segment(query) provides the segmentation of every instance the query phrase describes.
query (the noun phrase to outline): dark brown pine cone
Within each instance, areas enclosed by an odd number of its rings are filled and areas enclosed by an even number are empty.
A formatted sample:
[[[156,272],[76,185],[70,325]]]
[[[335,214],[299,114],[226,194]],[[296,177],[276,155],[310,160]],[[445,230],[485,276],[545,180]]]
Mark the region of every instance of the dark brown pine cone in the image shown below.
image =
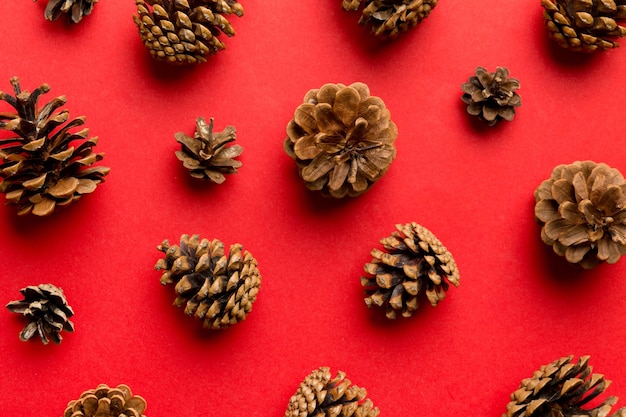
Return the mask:
[[[467,112],[486,122],[490,126],[495,125],[498,121],[503,120],[512,121],[515,114],[515,107],[521,106],[521,98],[515,90],[520,89],[520,81],[514,78],[510,78],[508,69],[497,66],[496,73],[491,73],[482,67],[477,67],[475,75],[470,77],[467,83],[462,84],[463,94],[461,98],[467,105]]]
[[[542,0],[542,5],[544,9],[543,17],[551,38],[564,48],[576,51],[589,52],[611,49],[620,46],[614,39],[626,35],[626,28],[617,23],[626,19],[626,0]]]
[[[244,319],[251,310],[261,284],[261,278],[255,258],[239,244],[231,245],[229,252],[225,254],[223,242],[216,240],[200,239],[198,235],[181,235],[180,246],[170,245],[166,239],[157,249],[165,253],[165,257],[157,262],[155,269],[165,271],[160,278],[163,285],[174,283],[177,296],[173,304],[178,307],[185,305],[185,313],[204,321],[204,328],[217,329],[226,328]]]
[[[10,79],[16,96],[0,91],[0,100],[6,101],[16,112],[0,112],[0,129],[12,132],[18,136],[0,140],[0,191],[6,195],[6,204],[16,205],[19,215],[30,213],[41,216],[50,215],[57,206],[63,206],[79,199],[84,195],[93,192],[109,172],[109,167],[89,167],[104,157],[103,153],[94,153],[92,149],[98,142],[98,137],[87,138],[89,132],[86,128],[74,133],[69,132],[74,128],[84,124],[86,117],[80,117],[67,122],[70,114],[66,109],[56,112],[67,101],[64,96],[58,97],[41,107],[37,106],[39,97],[49,91],[49,86],[45,84],[31,92],[22,91],[17,76]]]
[[[235,0],[136,0],[138,15],[133,16],[144,44],[156,60],[179,64],[189,64],[206,62],[208,56],[226,48],[218,36],[222,33],[230,37],[235,35],[235,31],[226,16],[234,14],[240,17],[245,13],[240,3]]]
[[[36,286],[29,286],[20,290],[25,299],[16,301],[9,302],[6,306],[9,311],[16,313],[21,314],[28,319],[28,323],[19,335],[21,341],[26,341],[38,334],[44,344],[48,344],[50,340],[58,345],[62,340],[60,333],[63,330],[70,332],[74,331],[73,323],[68,319],[74,315],[73,309],[68,305],[62,289],[50,284],[43,284]]]
[[[339,370],[336,377],[332,379],[329,368],[321,367],[308,375],[300,385],[295,394],[291,398],[284,417],[375,417],[379,415],[379,409],[373,406],[372,401],[367,396],[366,390],[352,384],[350,380],[345,379],[345,374]]]
[[[366,191],[386,173],[396,154],[394,143],[398,133],[395,123],[391,120],[389,111],[381,99],[371,95],[368,87],[362,83],[355,83],[347,87],[342,84],[327,84],[318,89],[311,90],[305,95],[303,104],[298,107],[287,127],[287,137],[284,143],[284,149],[288,155],[295,159],[300,175],[308,189],[319,191],[323,194],[339,198],[346,196],[356,196]]]
[[[80,22],[84,16],[90,15],[94,6],[99,0],[49,0],[44,13],[45,19],[52,21],[56,20],[63,15],[66,15],[69,22],[74,23]]]
[[[573,355],[556,360],[548,365],[541,366],[539,370],[535,371],[532,377],[523,380],[519,388],[511,394],[511,400],[507,405],[507,410],[503,417],[555,417],[559,416],[594,417],[608,417],[612,406],[616,404],[618,397],[612,396],[607,398],[593,407],[586,405],[592,400],[604,392],[610,383],[602,374],[592,374],[592,368],[588,364],[589,356],[580,357],[577,362],[572,362]],[[626,408],[622,408],[610,415],[613,417],[626,417]]]
[[[418,296],[424,294],[432,306],[436,306],[444,297],[450,283],[458,287],[460,280],[459,272],[455,261],[451,254],[429,230],[415,223],[396,225],[396,229],[391,236],[384,238],[380,241],[385,250],[373,249],[371,253],[374,259],[363,267],[368,276],[361,277],[361,283],[364,287],[366,297],[365,302],[368,307],[386,307],[386,318],[395,319],[398,311],[405,317],[410,317],[419,306]]]
[[[115,388],[111,388],[104,384],[100,384],[96,389],[85,391],[78,400],[73,400],[69,402],[65,411],[62,417],[142,417],[147,405],[145,400],[141,396],[133,395],[129,387],[123,384],[119,385]]]
[[[588,269],[595,267],[599,262],[616,263],[626,251],[626,181],[619,171],[603,163],[596,163],[592,161],[578,161],[568,165],[559,165],[554,169],[550,178],[542,182],[535,192],[535,216],[541,227],[541,237],[545,243],[552,246],[555,253],[561,256],[565,256],[566,260]]]

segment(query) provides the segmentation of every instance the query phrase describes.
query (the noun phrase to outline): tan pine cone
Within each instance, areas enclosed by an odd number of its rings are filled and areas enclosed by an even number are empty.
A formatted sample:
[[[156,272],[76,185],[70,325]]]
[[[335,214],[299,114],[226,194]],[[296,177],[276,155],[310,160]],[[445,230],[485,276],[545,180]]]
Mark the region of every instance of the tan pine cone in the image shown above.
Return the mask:
[[[463,94],[461,98],[467,105],[467,112],[486,122],[491,127],[501,120],[512,121],[515,114],[515,108],[521,106],[521,98],[516,90],[520,88],[520,82],[515,78],[509,77],[509,73],[508,69],[501,67],[497,67],[496,72],[492,74],[482,67],[477,67],[475,75],[470,77],[468,82],[462,84]]]
[[[81,21],[84,16],[90,15],[95,5],[99,0],[49,0],[45,10],[44,15],[47,20],[54,21],[61,17],[63,15],[67,16],[67,20],[72,23],[77,23]]]
[[[130,388],[122,383],[115,388],[111,388],[105,384],[101,384],[95,389],[85,391],[78,400],[73,400],[69,402],[62,417],[144,417],[144,412],[147,406],[146,402],[141,396],[133,395]]]
[[[541,227],[541,238],[547,244],[552,246],[555,253],[564,257],[569,262],[578,264],[587,269],[594,268],[599,262],[616,263],[626,251],[626,181],[619,171],[603,163],[596,163],[592,161],[577,161],[568,165],[560,165],[554,168],[550,178],[542,182],[534,193],[536,203],[535,208],[535,216]]]
[[[295,160],[301,177],[304,181],[307,188],[333,197],[356,196],[366,191],[386,173],[396,154],[394,143],[398,133],[395,123],[391,120],[389,111],[382,100],[378,97],[370,95],[369,87],[362,83],[355,83],[349,86],[341,84],[326,84],[319,89],[310,90],[304,97],[304,102],[295,110],[294,117],[287,125],[287,137],[284,143],[285,152]]]

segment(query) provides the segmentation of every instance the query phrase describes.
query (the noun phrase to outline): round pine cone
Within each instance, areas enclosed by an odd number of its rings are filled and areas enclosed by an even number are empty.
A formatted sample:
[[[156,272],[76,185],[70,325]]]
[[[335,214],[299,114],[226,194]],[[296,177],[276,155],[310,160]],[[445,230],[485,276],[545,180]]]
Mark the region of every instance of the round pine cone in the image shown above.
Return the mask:
[[[146,401],[141,397],[133,394],[128,386],[123,384],[119,385],[115,388],[111,388],[105,384],[101,384],[95,389],[85,391],[78,400],[73,400],[69,402],[62,417],[142,417],[146,407]]]
[[[202,320],[205,328],[216,329],[226,328],[244,319],[251,310],[261,284],[261,277],[257,267],[257,260],[247,251],[243,251],[240,244],[231,245],[229,252],[225,254],[223,242],[216,240],[200,239],[198,235],[181,235],[180,246],[172,245],[165,239],[157,249],[165,253],[165,257],[157,262],[155,269],[165,271],[160,278],[163,285],[174,283],[177,296],[173,304],[178,307],[185,305],[185,313]]]
[[[626,183],[621,173],[605,164],[591,161],[577,162],[567,165],[559,165],[554,169],[550,178],[542,182],[534,193],[536,202],[534,215],[541,226],[541,237],[545,243],[552,246],[555,253],[562,256],[569,262],[578,264],[587,269],[594,268],[599,262],[616,263],[622,254],[626,253]]]
[[[365,302],[368,307],[386,307],[386,318],[396,319],[396,311],[401,310],[403,317],[410,317],[419,306],[418,296],[424,293],[432,306],[436,306],[444,297],[450,283],[458,287],[460,277],[456,263],[451,254],[431,232],[419,224],[411,223],[403,225],[396,225],[396,229],[391,236],[384,238],[380,241],[385,250],[373,249],[371,253],[374,259],[363,268],[368,275],[360,279],[366,295]]]
[[[90,15],[97,0],[49,0],[44,13],[45,19],[52,21],[56,20],[62,15],[66,15],[69,22],[74,23],[80,22],[84,16]]]
[[[335,417],[339,416],[346,417],[375,417],[379,415],[379,409],[373,406],[372,401],[366,397],[367,393],[365,389],[351,384],[351,380],[345,379],[345,373],[338,371],[336,378],[331,378],[330,368],[322,367],[308,375],[300,385],[296,392],[290,399],[288,407],[285,413],[285,417]]]
[[[619,25],[618,21],[626,20],[626,0],[542,0],[542,5],[544,9],[543,17],[550,37],[558,43],[561,47],[575,51],[590,52],[615,48],[620,45],[613,39],[626,35],[626,27]]]
[[[370,96],[369,88],[364,83],[355,83],[349,86],[341,84],[327,84],[318,89],[311,90],[305,95],[303,103],[295,110],[294,117],[287,125],[287,137],[284,143],[285,152],[295,160],[301,177],[308,189],[319,191],[323,194],[339,198],[346,196],[356,196],[366,191],[385,174],[396,155],[394,143],[398,133],[395,123],[391,120],[389,111],[382,100],[375,96]]]
[[[602,374],[592,374],[592,368],[588,364],[589,356],[580,357],[576,363],[572,362],[573,355],[556,360],[548,365],[541,366],[539,370],[535,371],[532,377],[523,380],[519,388],[511,394],[511,401],[507,404],[506,413],[502,417],[536,417],[569,416],[607,417],[618,398],[613,396],[606,398],[602,403],[590,408],[583,408],[587,403],[604,392],[610,383]],[[626,415],[626,408],[622,408],[610,416],[615,417],[622,417]]]
[[[486,122],[489,126],[493,126],[500,120],[512,121],[515,114],[515,107],[521,106],[521,98],[515,90],[520,88],[519,80],[513,78],[509,78],[509,70],[498,66],[495,73],[491,73],[482,67],[477,67],[475,75],[470,77],[467,83],[462,84],[463,94],[461,98],[467,105],[467,112]]]

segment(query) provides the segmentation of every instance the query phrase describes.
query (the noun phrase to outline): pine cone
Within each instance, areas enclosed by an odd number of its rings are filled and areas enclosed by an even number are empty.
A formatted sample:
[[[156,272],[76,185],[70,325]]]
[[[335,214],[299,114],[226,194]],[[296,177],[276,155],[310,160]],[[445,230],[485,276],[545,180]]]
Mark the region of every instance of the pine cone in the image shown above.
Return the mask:
[[[352,417],[375,417],[379,415],[379,409],[373,406],[372,400],[366,398],[367,390],[351,384],[351,380],[345,379],[345,374],[339,370],[336,377],[332,379],[329,368],[321,367],[306,377],[290,400],[284,417]]]
[[[346,196],[356,196],[366,191],[385,174],[396,154],[394,143],[397,136],[397,127],[390,117],[390,113],[381,99],[375,96],[370,96],[369,88],[363,83],[355,83],[347,87],[342,84],[327,84],[318,89],[311,90],[304,96],[304,103],[297,108],[287,127],[288,136],[284,143],[284,148],[287,154],[295,159],[301,177],[309,190],[320,190],[322,194],[340,198]]]
[[[19,136],[0,140],[0,192],[6,193],[6,204],[17,206],[19,216],[30,213],[41,216],[50,215],[56,206],[66,205],[95,190],[109,172],[107,167],[88,167],[103,158],[103,153],[97,154],[91,149],[99,142],[97,137],[87,139],[89,129],[83,129],[75,133],[70,133],[70,129],[84,124],[85,117],[76,118],[67,123],[69,112],[64,109],[56,113],[54,112],[67,101],[63,95],[54,99],[41,108],[36,107],[39,97],[50,90],[46,83],[32,92],[22,91],[17,76],[10,79],[15,92],[15,96],[0,91],[0,100],[4,100],[15,109],[15,113],[0,113],[0,128],[13,132]]]
[[[368,307],[386,307],[386,318],[395,319],[397,310],[402,310],[402,317],[410,317],[419,306],[418,297],[424,293],[432,306],[436,306],[444,297],[450,283],[458,287],[460,277],[456,263],[451,254],[429,230],[415,223],[396,225],[396,229],[390,237],[383,238],[380,242],[386,250],[373,249],[371,253],[374,259],[363,268],[368,275],[360,279],[366,295],[365,302]]]
[[[126,385],[122,384],[115,388],[111,388],[105,384],[101,384],[95,389],[85,391],[78,400],[73,400],[69,402],[63,416],[64,417],[142,417],[147,405],[145,400],[141,396],[133,395],[130,388]]]
[[[213,55],[226,47],[218,37],[222,32],[230,37],[235,35],[235,31],[225,16],[234,14],[240,17],[245,13],[240,3],[235,0],[136,0],[138,15],[133,16],[135,22],[139,29],[140,36],[153,58],[170,63],[187,64],[206,62],[208,55]]]
[[[19,336],[21,341],[27,341],[37,334],[45,345],[51,340],[58,345],[62,340],[60,333],[63,330],[70,332],[74,331],[73,323],[68,319],[74,315],[73,309],[68,305],[62,289],[50,284],[42,284],[37,286],[29,286],[19,290],[25,298],[22,300],[9,302],[6,306],[9,311],[24,315],[29,321],[22,331]]]
[[[243,152],[243,147],[236,145],[228,147],[224,145],[236,140],[236,132],[234,126],[227,126],[223,132],[213,133],[213,118],[209,119],[211,124],[207,125],[204,119],[199,117],[196,122],[196,131],[193,138],[188,136],[181,132],[176,133],[175,138],[182,146],[182,150],[175,153],[177,157],[190,172],[192,177],[203,179],[208,179],[219,184],[225,181],[225,174],[236,173],[238,168],[242,166],[242,162],[233,160]]]
[[[49,0],[44,13],[45,18],[50,21],[55,21],[62,15],[66,15],[69,22],[74,23],[80,22],[84,16],[90,15],[94,6],[99,0]]]
[[[618,21],[626,19],[626,0],[542,0],[542,5],[544,9],[543,17],[550,37],[562,47],[576,51],[590,52],[615,48],[620,45],[613,39],[626,36],[626,27],[619,25]]]
[[[578,264],[587,269],[594,268],[599,262],[616,263],[622,254],[626,253],[626,181],[619,171],[603,163],[598,164],[592,161],[577,161],[569,165],[559,165],[553,171],[550,178],[542,182],[534,193],[536,202],[534,215],[541,226],[541,237],[545,243],[552,246],[555,253],[566,258],[569,262]]]
[[[602,374],[592,374],[592,368],[588,364],[589,356],[582,356],[576,363],[572,362],[573,355],[556,360],[548,365],[541,366],[539,370],[535,371],[532,377],[523,380],[520,386],[511,396],[511,400],[507,405],[507,410],[503,417],[549,417],[553,416],[600,417],[607,417],[618,398],[613,396],[609,397],[597,406],[590,408],[584,408],[587,403],[603,393],[610,383]],[[619,417],[626,416],[626,408],[622,408],[610,416]]]
[[[477,67],[475,75],[469,78],[469,82],[462,84],[462,89],[464,93],[462,99],[467,105],[467,112],[488,123],[489,126],[493,126],[500,120],[512,121],[515,114],[515,107],[521,106],[521,97],[514,91],[520,88],[519,80],[513,78],[509,78],[509,72],[507,68],[497,67],[496,73],[489,73],[484,67]]]
[[[175,290],[178,295],[174,302],[177,307],[185,305],[185,313],[202,320],[205,328],[216,329],[226,328],[244,319],[251,310],[261,284],[261,277],[257,267],[257,262],[249,252],[242,250],[242,244],[231,245],[228,255],[224,251],[224,244],[215,238],[212,242],[206,239],[200,240],[199,235],[182,235],[179,246],[175,245],[171,246],[166,239],[157,249],[165,253],[166,257],[157,262],[155,269],[165,271],[160,278],[163,285],[175,283]]]

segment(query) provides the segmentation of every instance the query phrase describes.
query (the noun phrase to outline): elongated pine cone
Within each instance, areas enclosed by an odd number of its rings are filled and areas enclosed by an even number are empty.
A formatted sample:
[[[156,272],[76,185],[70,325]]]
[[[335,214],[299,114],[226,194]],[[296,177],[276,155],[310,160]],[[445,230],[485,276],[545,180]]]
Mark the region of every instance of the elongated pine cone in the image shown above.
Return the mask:
[[[573,356],[568,356],[557,360],[547,365],[541,366],[539,370],[535,371],[532,377],[523,380],[519,388],[511,394],[511,401],[507,404],[506,413],[502,417],[552,417],[556,416],[597,417],[607,417],[611,411],[611,407],[616,404],[618,398],[614,396],[609,397],[594,407],[584,407],[589,402],[604,392],[610,383],[602,374],[592,374],[592,367],[588,365],[589,356],[581,356],[576,363],[572,361]],[[621,417],[626,416],[626,408],[622,408],[610,415],[613,417]]]
[[[96,389],[85,391],[78,400],[73,400],[69,402],[62,417],[143,417],[147,405],[145,400],[141,396],[133,395],[130,388],[122,383],[113,389],[104,384],[100,384]]]
[[[590,52],[615,48],[619,46],[615,39],[626,35],[626,28],[618,23],[626,19],[626,0],[542,0],[542,5],[544,9],[543,17],[550,37],[558,43],[561,47],[575,51]]]
[[[294,117],[287,125],[287,137],[284,143],[285,152],[295,160],[301,177],[308,189],[319,191],[323,194],[339,198],[346,196],[356,196],[366,191],[386,173],[396,154],[394,143],[398,133],[395,123],[391,120],[389,111],[382,100],[378,97],[370,95],[369,87],[362,83],[355,83],[347,87],[342,84],[327,84],[318,89],[311,90],[305,95],[303,103],[295,109]]]
[[[49,0],[45,10],[44,15],[47,20],[54,21],[63,15],[66,15],[69,22],[74,23],[80,22],[84,16],[90,15],[94,6],[99,0]]]
[[[50,284],[41,284],[37,286],[29,286],[20,290],[25,299],[21,300],[9,302],[6,306],[9,311],[20,314],[27,318],[28,323],[21,332],[19,336],[20,340],[26,341],[38,334],[44,344],[48,344],[50,340],[58,345],[62,340],[61,331],[65,330],[72,333],[74,329],[73,323],[68,319],[74,315],[73,309],[68,305],[62,289]]]
[[[165,253],[165,257],[157,262],[155,269],[164,271],[160,279],[163,285],[174,283],[177,296],[173,304],[178,307],[185,305],[185,313],[202,320],[205,328],[216,329],[226,328],[245,319],[252,308],[261,284],[261,276],[257,267],[257,261],[248,251],[244,251],[241,244],[231,245],[228,254],[224,250],[224,244],[218,240],[200,239],[198,235],[181,235],[180,246],[172,245],[165,239],[157,249]]]
[[[329,367],[321,367],[308,375],[300,385],[295,394],[291,398],[284,417],[375,417],[379,415],[379,409],[373,405],[372,401],[367,397],[367,390],[354,385],[346,377],[345,373],[338,371],[337,376],[332,379]]]
[[[475,75],[470,77],[467,83],[462,84],[463,94],[461,98],[467,105],[467,112],[486,122],[491,127],[501,120],[512,121],[515,114],[515,108],[521,106],[521,96],[515,91],[521,87],[518,79],[509,77],[509,70],[498,66],[495,73],[491,73],[482,67],[477,67]]]
[[[63,206],[79,199],[84,195],[91,193],[110,171],[109,167],[90,167],[96,162],[102,160],[104,153],[94,153],[92,148],[99,142],[97,137],[87,138],[89,130],[85,128],[72,134],[71,129],[84,124],[86,117],[79,117],[67,122],[70,114],[66,109],[54,112],[67,102],[64,96],[55,98],[42,107],[37,106],[39,97],[50,90],[46,83],[31,92],[22,91],[17,77],[12,77],[11,82],[16,96],[0,91],[0,99],[9,103],[15,112],[0,112],[0,129],[12,132],[18,136],[0,140],[0,191],[6,195],[6,204],[17,206],[19,216],[30,213],[40,216],[50,215],[57,206]]]
[[[419,306],[419,296],[423,293],[434,308],[444,297],[450,283],[458,287],[460,280],[459,272],[455,261],[451,254],[431,232],[416,222],[402,225],[398,224],[391,236],[384,238],[380,241],[385,250],[373,249],[371,253],[373,260],[365,265],[364,270],[368,275],[360,278],[366,296],[365,302],[368,307],[382,307],[386,309],[386,318],[393,319],[397,318],[397,311],[401,311],[402,317],[410,317]]]
[[[243,153],[243,148],[239,145],[225,146],[227,144],[236,140],[236,129],[232,126],[227,126],[224,131],[213,133],[213,118],[209,119],[211,124],[207,125],[204,119],[199,117],[196,122],[196,132],[192,138],[181,132],[176,133],[175,138],[182,146],[182,150],[176,152],[177,157],[190,172],[191,177],[207,179],[219,184],[225,181],[225,174],[237,173],[237,168],[242,166],[241,162],[234,159]]]
[[[222,33],[230,37],[235,36],[235,31],[226,16],[233,14],[240,17],[244,14],[243,6],[235,0],[136,0],[138,15],[133,16],[144,44],[154,58],[159,61],[178,64],[190,64],[206,62],[208,57],[226,48],[218,36]]]
[[[626,181],[619,171],[603,163],[596,163],[592,161],[577,161],[568,165],[560,165],[554,168],[550,178],[542,182],[534,193],[536,203],[535,208],[535,216],[541,227],[541,237],[544,243],[552,246],[555,253],[564,257],[569,262],[578,264],[587,269],[594,268],[599,262],[616,263],[626,251]]]

